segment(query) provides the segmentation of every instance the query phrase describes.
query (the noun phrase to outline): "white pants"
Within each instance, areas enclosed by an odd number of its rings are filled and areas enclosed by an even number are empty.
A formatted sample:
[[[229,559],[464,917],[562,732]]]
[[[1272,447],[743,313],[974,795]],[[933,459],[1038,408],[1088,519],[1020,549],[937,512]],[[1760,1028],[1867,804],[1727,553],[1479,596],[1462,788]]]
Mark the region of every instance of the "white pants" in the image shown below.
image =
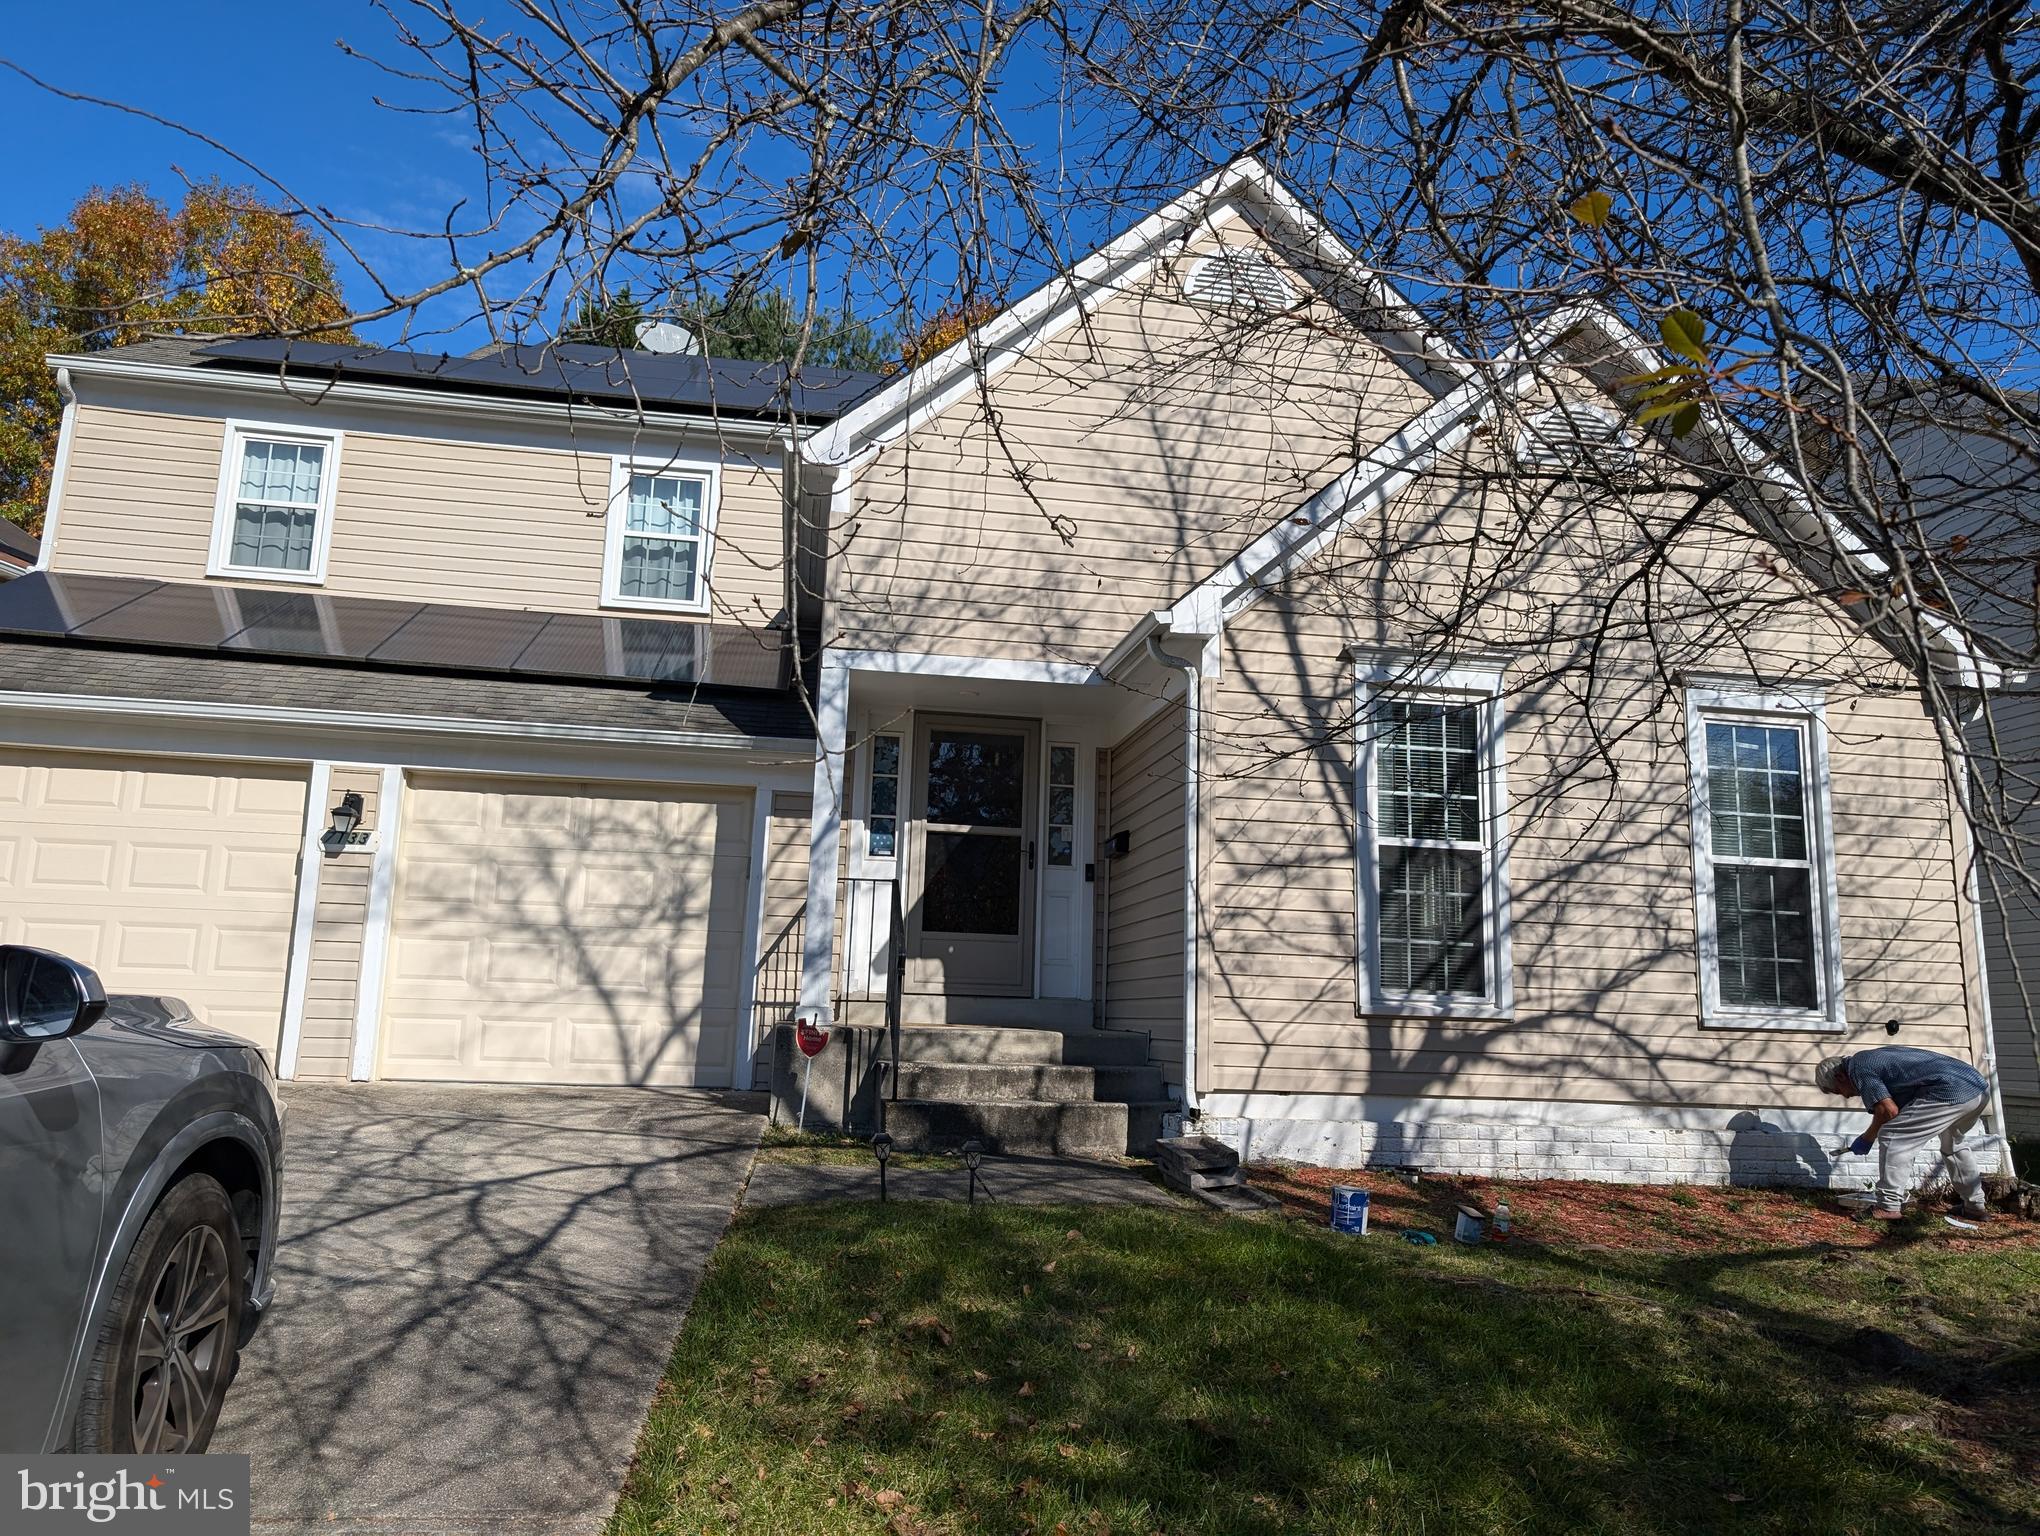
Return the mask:
[[[1964,1205],[1977,1206],[1983,1203],[1981,1176],[1973,1156],[1966,1150],[1957,1150],[1957,1143],[1980,1119],[1988,1096],[1980,1095],[1958,1102],[1916,1100],[1882,1128],[1876,1140],[1880,1153],[1880,1176],[1876,1193],[1884,1209],[1899,1210],[1910,1185],[1910,1174],[1920,1151],[1938,1134],[1945,1167]]]

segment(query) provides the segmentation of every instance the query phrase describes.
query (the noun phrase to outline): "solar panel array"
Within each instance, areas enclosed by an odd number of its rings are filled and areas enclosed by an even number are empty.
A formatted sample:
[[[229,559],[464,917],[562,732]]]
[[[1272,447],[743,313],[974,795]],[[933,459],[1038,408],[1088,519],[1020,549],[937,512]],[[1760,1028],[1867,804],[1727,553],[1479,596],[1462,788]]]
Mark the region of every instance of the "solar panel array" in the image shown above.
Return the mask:
[[[400,383],[544,395],[750,415],[780,416],[790,410],[810,418],[831,417],[883,381],[877,374],[805,366],[793,382],[782,364],[630,351],[570,344],[505,348],[477,357],[290,340],[251,338],[225,341],[203,349],[200,356],[225,362]]]
[[[285,656],[429,670],[776,690],[789,686],[783,632],[731,625],[591,614],[554,614],[102,576],[41,572],[0,584],[0,633],[247,655]]]

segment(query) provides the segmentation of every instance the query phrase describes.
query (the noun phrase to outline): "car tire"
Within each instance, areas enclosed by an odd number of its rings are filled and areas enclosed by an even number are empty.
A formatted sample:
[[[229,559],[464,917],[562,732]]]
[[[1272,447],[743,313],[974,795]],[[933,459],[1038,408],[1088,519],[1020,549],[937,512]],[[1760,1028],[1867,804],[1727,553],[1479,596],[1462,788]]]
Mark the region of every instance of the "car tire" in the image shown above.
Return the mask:
[[[246,1255],[228,1194],[214,1178],[194,1173],[170,1187],[153,1210],[125,1260],[87,1365],[73,1446],[78,1453],[129,1454],[195,1453],[206,1450],[236,1368],[246,1293]]]

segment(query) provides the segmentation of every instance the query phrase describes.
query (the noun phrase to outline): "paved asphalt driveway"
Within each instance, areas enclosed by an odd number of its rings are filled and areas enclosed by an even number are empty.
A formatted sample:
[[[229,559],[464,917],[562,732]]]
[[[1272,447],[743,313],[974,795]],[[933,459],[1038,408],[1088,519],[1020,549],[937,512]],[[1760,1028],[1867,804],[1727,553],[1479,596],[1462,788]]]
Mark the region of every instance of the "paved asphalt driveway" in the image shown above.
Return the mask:
[[[211,1450],[251,1453],[255,1530],[387,1536],[501,1530],[572,1533],[599,1531],[612,1507],[644,1413],[708,1256],[724,1231],[763,1123],[729,1096],[687,1091],[366,1084],[349,1086],[287,1085],[285,1194],[275,1305],[247,1351]]]

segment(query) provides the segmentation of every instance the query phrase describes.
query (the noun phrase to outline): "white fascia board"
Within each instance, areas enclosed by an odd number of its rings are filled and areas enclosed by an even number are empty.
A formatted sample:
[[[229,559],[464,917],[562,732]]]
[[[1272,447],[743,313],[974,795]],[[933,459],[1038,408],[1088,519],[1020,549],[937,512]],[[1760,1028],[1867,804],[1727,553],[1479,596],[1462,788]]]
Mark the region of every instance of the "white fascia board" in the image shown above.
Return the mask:
[[[490,737],[605,746],[627,746],[771,754],[777,758],[793,752],[805,759],[815,748],[807,739],[724,735],[703,732],[638,730],[629,728],[350,711],[309,710],[222,702],[19,692],[0,692],[0,713],[17,710],[74,715],[186,720],[351,731],[391,732],[412,736]]]
[[[1032,661],[1016,658],[927,653],[830,649],[826,654],[827,663],[844,671],[1067,685],[1098,685],[1107,681],[1102,669],[1089,664]]]
[[[422,389],[344,379],[320,381],[296,375],[287,378],[275,371],[217,371],[98,355],[50,354],[45,363],[77,375],[105,377],[139,383],[280,396],[308,405],[330,400],[422,413],[528,422],[535,420],[638,431],[651,429],[714,434],[722,438],[786,443],[793,433],[786,425],[722,415],[713,411],[687,412],[643,406],[635,409],[603,407],[578,402],[507,399],[439,389]]]
[[[1184,240],[1198,222],[1215,228],[1230,216],[1219,204],[1230,198],[1248,198],[1273,215],[1322,270],[1308,275],[1320,282],[1327,273],[1366,291],[1367,302],[1394,318],[1395,359],[1407,368],[1412,349],[1436,356],[1446,371],[1465,376],[1466,362],[1450,344],[1423,327],[1416,311],[1392,286],[1362,267],[1357,257],[1257,159],[1245,157],[1226,165],[976,330],[802,441],[802,456],[814,464],[840,464],[902,435],[953,404],[982,378],[987,379],[1142,277],[1161,247]]]

